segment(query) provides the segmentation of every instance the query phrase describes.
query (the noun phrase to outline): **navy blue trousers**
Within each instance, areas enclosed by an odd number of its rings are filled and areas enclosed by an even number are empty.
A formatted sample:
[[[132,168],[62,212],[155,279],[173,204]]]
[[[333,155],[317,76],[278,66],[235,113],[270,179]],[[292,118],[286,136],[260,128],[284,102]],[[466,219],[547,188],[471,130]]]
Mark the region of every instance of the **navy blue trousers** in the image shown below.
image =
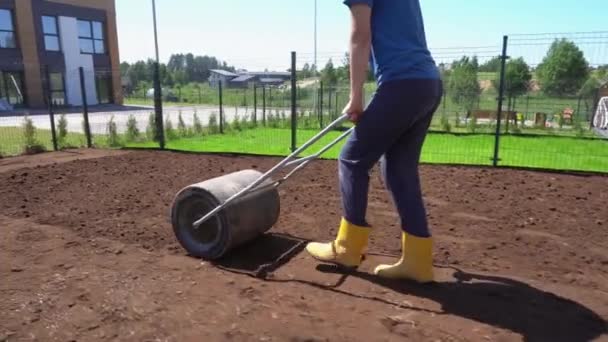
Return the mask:
[[[339,157],[339,176],[344,218],[355,225],[369,227],[366,217],[370,172],[374,165],[380,161],[383,179],[392,197],[400,217],[403,230],[412,235],[420,237],[430,237],[425,208],[422,197],[418,168],[421,151],[432,117],[442,98],[442,84],[440,80],[407,79],[387,82],[380,85],[356,126],[354,131],[347,141]]]

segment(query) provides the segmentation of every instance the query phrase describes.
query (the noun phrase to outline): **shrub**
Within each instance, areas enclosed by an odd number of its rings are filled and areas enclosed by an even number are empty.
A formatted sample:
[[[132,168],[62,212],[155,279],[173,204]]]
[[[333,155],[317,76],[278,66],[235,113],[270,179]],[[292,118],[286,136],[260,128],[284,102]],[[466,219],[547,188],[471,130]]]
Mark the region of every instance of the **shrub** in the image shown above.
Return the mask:
[[[247,121],[246,128],[251,129],[252,129],[256,128],[258,124],[257,121],[257,115],[255,118],[256,120],[254,121],[254,115],[253,113],[246,117],[246,123]]]
[[[186,137],[190,134],[188,134],[188,129],[183,119],[181,111],[180,110],[178,117],[178,133],[180,137]]]
[[[196,111],[195,109],[193,116],[193,130],[194,134],[198,135],[202,135],[203,133],[203,127],[199,117],[198,116]]]
[[[289,124],[287,120],[286,113],[284,110],[282,111],[281,112],[281,116],[280,118],[281,122],[281,126],[285,128],[289,127]]]
[[[274,115],[271,113],[269,113],[267,119],[267,125],[272,128],[278,128],[279,126],[279,122],[278,117]]]
[[[474,133],[476,132],[477,124],[477,117],[474,115],[472,115],[469,119],[469,120],[467,124],[467,128],[469,132]]]
[[[238,113],[236,113],[232,123],[230,127],[236,131],[242,131],[241,119]]]
[[[577,137],[581,137],[584,136],[585,132],[583,126],[579,117],[579,115],[574,115],[573,118],[573,128],[575,132]]]
[[[127,121],[127,125],[126,140],[130,142],[138,140],[140,136],[140,132],[137,126],[137,121],[134,115],[130,114]]]
[[[441,115],[440,120],[440,124],[443,131],[447,132],[451,132],[451,125],[449,122],[449,120],[447,115],[445,112]]]
[[[177,133],[174,128],[171,120],[169,116],[168,115],[165,121],[165,126],[164,128],[165,132],[165,136],[167,140],[173,140],[177,138]]]
[[[24,131],[25,153],[28,154],[32,154],[44,152],[45,148],[38,141],[36,135],[36,129],[33,122],[30,118],[26,116],[24,120]]]
[[[558,126],[560,130],[562,129],[565,123],[565,121],[564,116],[560,113],[561,114],[556,114],[557,118]]]
[[[461,123],[461,121],[460,116],[458,112],[456,112],[455,119],[455,126],[453,126],[457,128],[460,127]]]
[[[213,111],[209,117],[208,123],[208,127],[210,134],[217,134],[219,131],[218,120],[217,113],[214,112]]]
[[[244,114],[241,120],[241,125],[243,130],[253,128],[253,122],[252,118],[253,114]]]
[[[148,140],[154,141],[158,141],[157,132],[155,113],[150,113],[147,126],[146,129],[146,135]]]
[[[60,148],[61,148],[65,147],[67,135],[68,134],[67,127],[68,123],[64,113],[63,113],[58,121],[58,128],[57,141]]]
[[[108,143],[109,147],[117,147],[121,146],[121,143],[118,135],[116,122],[115,124],[114,120],[114,116],[112,115],[107,125]]]

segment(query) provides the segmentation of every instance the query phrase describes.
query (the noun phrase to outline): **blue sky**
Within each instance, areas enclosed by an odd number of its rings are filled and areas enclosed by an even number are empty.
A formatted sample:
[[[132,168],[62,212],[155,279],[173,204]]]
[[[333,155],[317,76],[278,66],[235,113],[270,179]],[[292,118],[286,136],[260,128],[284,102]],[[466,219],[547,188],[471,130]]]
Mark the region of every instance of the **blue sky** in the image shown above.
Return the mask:
[[[166,61],[170,54],[182,52],[212,55],[237,66],[252,69],[285,69],[289,67],[289,52],[295,50],[299,53],[298,63],[313,62],[313,28],[314,0],[157,0],[157,9],[161,60]],[[466,51],[477,51],[480,56],[497,54],[500,49],[501,37],[505,34],[561,32],[584,32],[608,30],[608,23],[605,16],[608,11],[608,0],[504,0],[500,1],[484,0],[421,0],[429,44],[440,62]],[[151,0],[116,0],[121,59],[129,62],[154,56]],[[319,64],[324,64],[330,56],[335,62],[346,51],[349,26],[348,8],[340,0],[318,0],[319,24],[318,30]],[[594,43],[585,48],[590,59],[603,63],[608,63],[608,36],[600,36],[605,44],[597,44],[597,34]],[[526,56],[532,64],[537,63],[546,50],[546,46],[514,46],[510,54]],[[479,49],[441,49],[452,47],[484,47]]]

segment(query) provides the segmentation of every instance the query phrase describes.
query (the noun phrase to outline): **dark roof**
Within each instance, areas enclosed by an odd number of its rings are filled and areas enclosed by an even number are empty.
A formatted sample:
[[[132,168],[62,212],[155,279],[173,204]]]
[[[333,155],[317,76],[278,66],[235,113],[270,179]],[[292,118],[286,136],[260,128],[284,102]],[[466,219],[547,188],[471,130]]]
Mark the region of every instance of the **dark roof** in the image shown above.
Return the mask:
[[[270,77],[275,76],[290,77],[292,73],[288,72],[248,72],[248,74],[257,76],[261,76],[261,77],[265,76]]]
[[[255,78],[255,76],[251,75],[241,75],[231,80],[230,82],[246,82],[251,80]]]
[[[260,78],[260,82],[265,83],[283,83],[284,81],[283,79],[277,78]]]
[[[238,76],[238,75],[229,71],[218,69],[211,69],[210,72],[220,74],[220,75],[234,77]]]

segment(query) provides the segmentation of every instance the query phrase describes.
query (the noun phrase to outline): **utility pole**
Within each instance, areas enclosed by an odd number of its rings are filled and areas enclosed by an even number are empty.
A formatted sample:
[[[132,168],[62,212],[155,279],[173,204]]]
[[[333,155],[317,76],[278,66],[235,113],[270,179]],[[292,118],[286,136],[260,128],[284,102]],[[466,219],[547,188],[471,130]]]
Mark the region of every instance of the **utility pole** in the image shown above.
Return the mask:
[[[318,13],[317,9],[318,5],[317,0],[314,0],[314,61],[315,71],[318,70],[317,59],[317,33],[318,33],[317,29]]]

